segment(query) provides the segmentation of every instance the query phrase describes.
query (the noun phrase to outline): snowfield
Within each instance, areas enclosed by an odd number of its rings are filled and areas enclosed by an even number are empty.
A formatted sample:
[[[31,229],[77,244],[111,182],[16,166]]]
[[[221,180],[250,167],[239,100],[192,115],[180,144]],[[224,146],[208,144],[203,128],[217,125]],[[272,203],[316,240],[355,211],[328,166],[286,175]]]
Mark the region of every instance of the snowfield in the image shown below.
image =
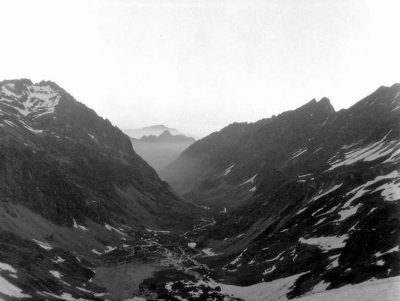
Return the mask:
[[[304,274],[298,274],[290,277],[278,279],[270,282],[264,282],[245,287],[215,283],[220,286],[222,291],[236,297],[241,298],[247,301],[267,301],[284,300],[288,300],[286,296],[290,289],[298,278]]]
[[[344,301],[383,301],[396,301],[400,300],[400,276],[377,280],[376,279],[354,285],[347,285],[337,289],[334,289],[314,294],[293,300],[306,301]]]
[[[400,300],[400,276],[378,280],[374,279],[361,283],[353,285],[347,285],[337,289],[325,290],[329,284],[322,281],[315,286],[307,295],[292,299],[288,299],[286,295],[291,291],[293,286],[298,278],[305,273],[295,275],[268,282],[263,282],[244,287],[240,286],[223,284],[213,281],[206,281],[200,280],[195,282],[189,281],[185,282],[185,286],[193,288],[193,294],[200,290],[202,285],[214,288],[220,287],[222,293],[249,301],[287,301],[289,300],[310,301],[396,301]],[[167,284],[165,288],[172,293],[172,282]]]

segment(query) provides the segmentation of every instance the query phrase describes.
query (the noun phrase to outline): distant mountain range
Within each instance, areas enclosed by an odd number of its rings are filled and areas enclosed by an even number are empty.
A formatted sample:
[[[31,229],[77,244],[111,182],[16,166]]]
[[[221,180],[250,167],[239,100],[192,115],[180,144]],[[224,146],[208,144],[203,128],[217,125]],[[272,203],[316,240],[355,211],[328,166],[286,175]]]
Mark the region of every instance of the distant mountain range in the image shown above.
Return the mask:
[[[195,142],[195,139],[193,138],[178,134],[173,136],[169,130],[165,130],[159,135],[152,135],[144,136],[139,139],[131,138],[132,143],[134,148],[137,153],[157,171],[159,171],[165,167],[174,160],[190,145]],[[159,128],[157,125],[157,129]]]
[[[176,135],[181,134],[175,129],[166,127],[165,125],[152,125],[154,126],[150,126],[136,129],[127,129],[123,130],[123,132],[132,138],[139,139],[145,136],[152,136],[150,135],[156,136],[160,136],[163,132],[167,131],[173,135]]]

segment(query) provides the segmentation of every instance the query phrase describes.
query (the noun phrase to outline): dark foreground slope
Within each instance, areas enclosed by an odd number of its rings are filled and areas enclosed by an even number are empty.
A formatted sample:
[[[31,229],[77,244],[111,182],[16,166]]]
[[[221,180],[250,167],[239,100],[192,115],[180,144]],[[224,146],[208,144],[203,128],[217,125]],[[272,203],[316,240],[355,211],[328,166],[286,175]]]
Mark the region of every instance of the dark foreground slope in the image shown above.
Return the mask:
[[[213,278],[241,285],[248,285],[297,275],[293,286],[288,292],[288,298],[370,280],[400,275],[400,85],[396,84],[391,87],[382,87],[347,110],[328,113],[324,120],[317,121],[318,128],[305,124],[306,128],[297,129],[304,135],[295,134],[292,120],[278,128],[273,120],[263,122],[272,124],[272,128],[264,127],[264,137],[257,131],[247,129],[257,124],[243,126],[237,131],[242,145],[258,139],[260,149],[263,145],[264,161],[259,161],[256,148],[246,153],[246,157],[253,155],[252,171],[244,175],[241,158],[228,153],[227,158],[236,158],[225,162],[225,166],[215,167],[221,179],[225,176],[232,185],[238,185],[251,175],[258,175],[251,181],[254,188],[251,198],[239,208],[221,215],[215,228],[204,237],[202,243],[203,247],[214,247],[211,251],[218,255],[208,257],[203,260],[216,269]],[[182,157],[188,156],[205,144],[200,141]],[[278,152],[274,146],[278,141],[287,145]],[[210,161],[211,150],[204,149],[202,154]],[[241,126],[234,125],[214,135],[222,135],[231,128]],[[311,112],[308,121],[310,125],[315,112]]]
[[[94,298],[93,291],[99,290],[94,286],[91,295],[84,289],[77,291],[76,287],[85,284],[93,275],[89,262],[84,263],[83,258],[90,258],[106,251],[126,237],[126,231],[148,227],[153,229],[184,227],[191,223],[187,213],[193,208],[179,199],[165,182],[161,181],[155,171],[133,151],[129,137],[74,98],[61,88],[52,82],[33,83],[29,80],[14,80],[0,82],[0,276],[1,286],[0,299],[19,295],[30,295],[39,299],[44,297],[43,292],[56,293],[55,300],[63,291]],[[72,279],[62,278],[58,275],[67,275]]]

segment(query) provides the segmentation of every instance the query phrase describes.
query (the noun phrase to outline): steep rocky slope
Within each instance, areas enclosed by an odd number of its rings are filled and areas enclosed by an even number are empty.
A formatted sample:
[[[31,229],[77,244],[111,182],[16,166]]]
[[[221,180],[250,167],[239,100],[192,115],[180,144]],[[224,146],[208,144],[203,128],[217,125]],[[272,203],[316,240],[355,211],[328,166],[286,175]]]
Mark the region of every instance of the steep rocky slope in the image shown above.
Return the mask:
[[[229,209],[238,205],[252,196],[255,188],[254,183],[259,182],[263,171],[272,172],[278,168],[290,154],[294,152],[308,139],[314,134],[334,111],[328,99],[325,98],[319,101],[313,100],[301,107],[293,111],[286,112],[268,119],[264,119],[254,123],[235,123],[193,144],[175,161],[159,173],[179,192],[187,198],[200,204],[216,208],[221,210],[225,207]]]
[[[115,219],[121,222],[136,222],[140,224],[154,224],[165,220],[163,214],[173,213],[185,206],[174,194],[166,183],[160,180],[154,170],[133,151],[129,138],[107,120],[102,119],[92,110],[77,101],[54,83],[48,82],[33,84],[28,80],[0,82],[1,95],[1,147],[2,165],[1,174],[2,196],[4,200],[23,205],[40,214],[59,225],[73,226],[73,219],[85,225],[85,218],[102,223]]]
[[[197,203],[221,210],[233,208],[250,199],[258,189],[272,190],[298,173],[302,170],[323,164],[342,146],[357,142],[361,139],[373,139],[373,135],[382,135],[385,127],[390,128],[391,124],[387,126],[386,114],[392,119],[398,115],[398,110],[390,111],[396,107],[396,103],[390,103],[395,97],[398,85],[388,88],[382,87],[368,97],[349,109],[335,112],[328,99],[324,98],[319,101],[313,100],[298,109],[252,123],[235,123],[194,143],[175,161],[160,172],[161,176],[185,197]],[[382,97],[382,102],[371,101],[378,97]]]
[[[7,299],[11,296],[30,296],[39,299],[59,299],[61,294],[66,294],[73,300],[72,295],[93,299],[102,289],[88,282],[94,275],[92,269],[99,257],[125,242],[128,233],[136,230],[184,227],[191,224],[190,216],[193,206],[180,200],[166,183],[160,180],[155,171],[134,152],[129,138],[107,120],[100,117],[53,82],[33,83],[29,80],[12,80],[0,82],[0,247],[0,299]]]
[[[232,127],[241,127],[236,145],[242,145],[241,149],[251,148],[245,154],[245,159],[235,154],[227,154],[225,165],[217,167],[219,179],[240,186],[247,180],[254,188],[246,203],[238,208],[220,215],[215,228],[204,237],[199,246],[205,248],[211,248],[209,256],[201,260],[214,268],[213,279],[238,285],[250,285],[294,277],[293,286],[286,292],[289,298],[380,278],[394,277],[400,275],[400,84],[396,84],[391,87],[382,87],[350,108],[336,113],[323,111],[324,117],[317,114],[318,122],[312,119],[316,114],[309,108],[319,104],[306,104],[306,114],[302,114],[303,124],[292,121],[275,125],[287,114],[294,114],[297,110],[263,122],[267,124],[262,132],[248,129],[257,125],[233,125],[214,135],[221,136]],[[203,148],[202,159],[211,162],[214,152]],[[188,156],[205,145],[199,140],[183,157]],[[251,172],[245,173],[241,160],[253,161]],[[264,152],[263,162],[257,154]],[[286,146],[276,148],[276,142]],[[257,141],[257,148],[250,146]]]

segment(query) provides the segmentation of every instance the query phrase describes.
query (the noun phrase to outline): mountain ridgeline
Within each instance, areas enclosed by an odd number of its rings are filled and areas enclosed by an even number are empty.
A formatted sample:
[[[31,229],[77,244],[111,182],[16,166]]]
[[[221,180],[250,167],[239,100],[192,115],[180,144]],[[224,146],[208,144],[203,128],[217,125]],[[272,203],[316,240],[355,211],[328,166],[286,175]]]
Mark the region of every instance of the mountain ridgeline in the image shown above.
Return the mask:
[[[328,166],[328,161],[344,146],[359,142],[361,145],[382,137],[391,130],[390,137],[395,135],[399,111],[397,110],[399,85],[395,84],[390,88],[382,87],[350,108],[336,112],[326,97],[318,101],[312,100],[298,109],[252,123],[234,123],[196,142],[183,152],[181,156],[159,173],[179,193],[194,202],[216,208],[232,208],[245,202],[258,192],[273,190],[291,178],[321,165]]]
[[[122,245],[127,246],[128,231],[144,231],[146,227],[153,229],[182,227],[186,223],[191,224],[190,212],[194,206],[182,201],[145,161],[136,154],[127,135],[74,98],[55,83],[48,81],[36,83],[23,79],[0,82],[0,261],[10,268],[0,267],[0,299],[9,300],[10,296],[39,300],[73,300],[72,295],[92,300],[100,299],[94,296],[105,291],[89,281],[94,275],[94,266],[101,256]],[[85,290],[77,290],[81,286],[86,286]]]
[[[328,99],[312,100],[301,107],[254,123],[235,123],[198,141],[166,130],[164,126],[144,130],[158,131],[156,135],[131,138],[73,97],[55,83],[48,81],[36,83],[24,79],[0,81],[0,300],[170,300],[287,300],[345,286],[400,276],[400,84],[380,88],[348,109],[336,112]],[[159,157],[166,153],[161,144],[186,144],[173,156],[180,156],[168,165],[158,166],[160,175],[138,155],[149,156],[148,146],[152,145]],[[140,143],[147,145],[140,151]]]
[[[400,172],[400,83],[389,87],[381,87],[348,109],[335,112],[328,99],[314,100],[295,110],[253,123],[235,123],[193,144],[174,162],[160,173],[173,187],[191,201],[221,212],[214,229],[204,235],[199,246],[211,248],[214,255],[203,261],[215,267],[214,279],[220,279],[238,285],[249,285],[296,276],[296,280],[287,294],[288,298],[362,282],[374,278],[394,277],[400,274]]]
[[[128,137],[108,121],[98,116],[95,112],[76,100],[53,82],[43,82],[36,84],[26,80],[0,82],[1,100],[0,104],[1,114],[1,153],[3,159],[2,177],[8,181],[1,181],[4,200],[23,205],[40,214],[59,225],[73,226],[73,219],[84,224],[86,218],[101,223],[115,221],[141,224],[163,222],[162,215],[166,213],[175,214],[183,205],[166,183],[161,181],[154,170],[134,152]]]

